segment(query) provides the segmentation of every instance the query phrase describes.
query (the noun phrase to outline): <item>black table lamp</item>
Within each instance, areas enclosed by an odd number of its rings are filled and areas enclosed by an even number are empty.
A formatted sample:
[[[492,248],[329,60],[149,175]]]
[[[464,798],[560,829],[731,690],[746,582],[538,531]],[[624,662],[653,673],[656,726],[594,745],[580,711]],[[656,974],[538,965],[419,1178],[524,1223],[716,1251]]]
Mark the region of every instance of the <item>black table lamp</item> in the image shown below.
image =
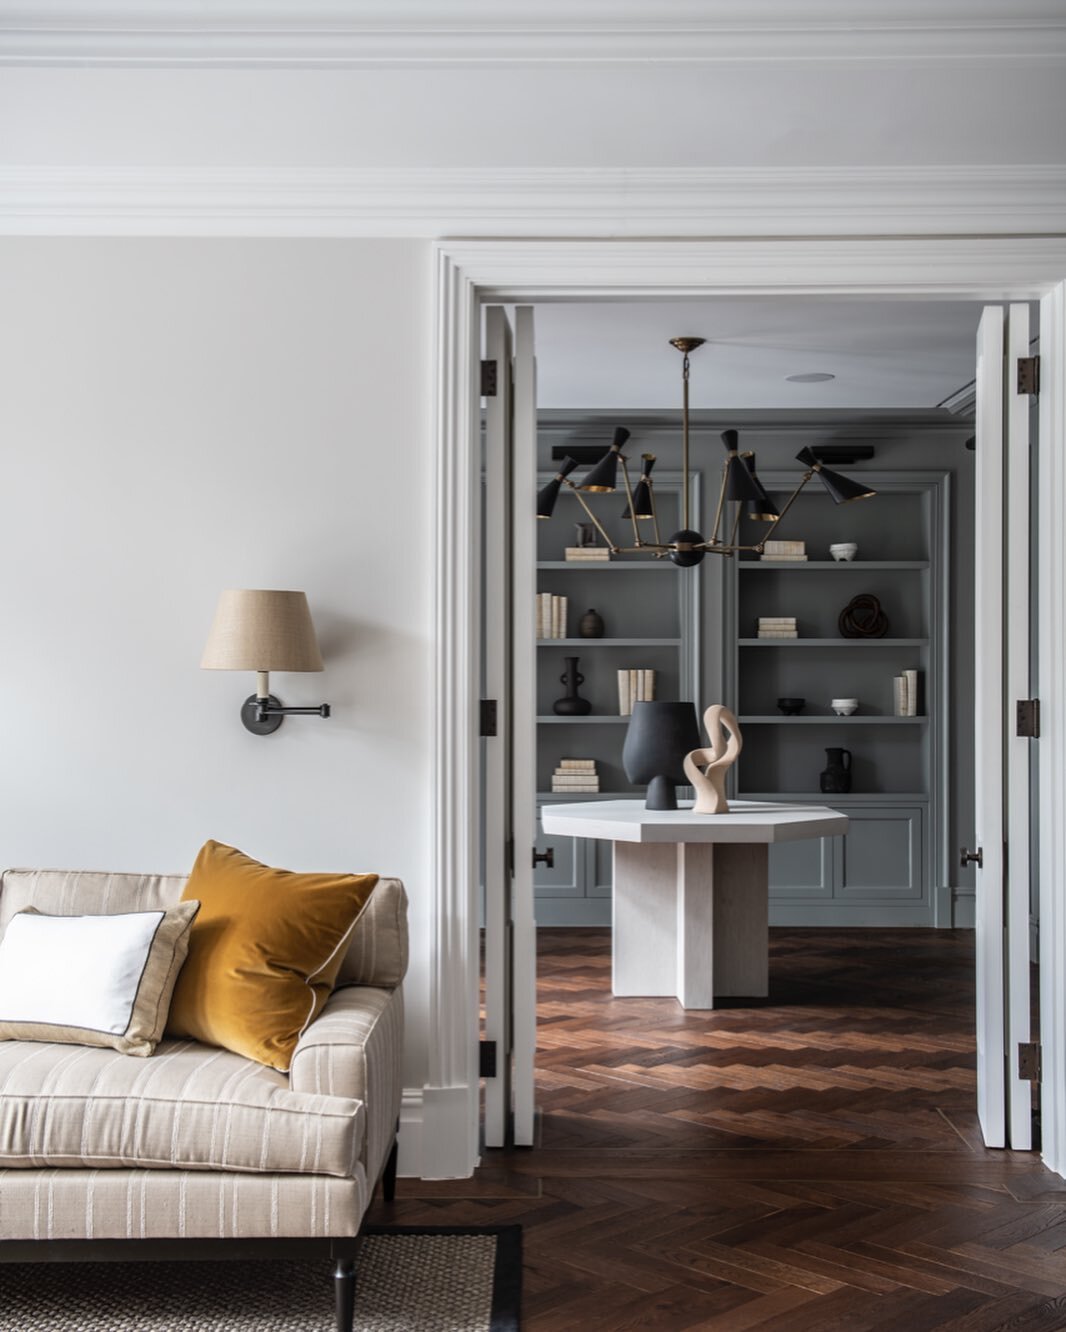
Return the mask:
[[[675,786],[689,782],[682,765],[685,755],[700,746],[700,736],[694,703],[688,702],[664,701],[645,701],[635,703],[625,740],[622,758],[627,778],[635,784],[647,786],[646,808],[650,810],[677,810]]]

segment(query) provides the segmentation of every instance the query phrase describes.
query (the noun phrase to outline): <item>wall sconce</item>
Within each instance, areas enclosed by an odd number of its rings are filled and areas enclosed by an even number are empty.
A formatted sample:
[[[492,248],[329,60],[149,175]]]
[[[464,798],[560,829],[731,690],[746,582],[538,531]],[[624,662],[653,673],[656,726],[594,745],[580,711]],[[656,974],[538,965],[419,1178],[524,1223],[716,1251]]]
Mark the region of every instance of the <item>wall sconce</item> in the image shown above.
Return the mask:
[[[241,719],[247,730],[260,736],[276,732],[286,715],[311,715],[330,717],[330,705],[285,708],[269,690],[269,671],[318,672],[324,669],[305,593],[297,591],[230,589],[221,594],[202,659],[201,669],[254,670],[257,676],[257,692],[246,699],[241,708]]]

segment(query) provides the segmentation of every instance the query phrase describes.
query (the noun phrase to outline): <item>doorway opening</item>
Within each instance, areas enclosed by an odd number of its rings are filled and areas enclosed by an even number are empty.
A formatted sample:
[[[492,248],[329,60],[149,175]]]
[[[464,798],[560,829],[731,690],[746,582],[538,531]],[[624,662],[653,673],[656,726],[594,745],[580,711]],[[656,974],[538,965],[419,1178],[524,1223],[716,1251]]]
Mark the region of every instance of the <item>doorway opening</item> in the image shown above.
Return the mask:
[[[741,719],[746,743],[731,786],[738,800],[835,805],[850,817],[849,835],[770,848],[771,926],[866,930],[967,928],[973,924],[973,882],[949,848],[973,845],[973,486],[972,419],[964,408],[980,305],[970,302],[870,302],[791,298],[706,303],[553,303],[537,308],[537,464],[540,484],[551,478],[564,457],[607,446],[617,425],[630,430],[629,456],[653,455],[664,531],[683,524],[666,516],[681,494],[677,368],[665,333],[708,336],[698,379],[693,367],[692,488],[697,499],[717,494],[722,429],[738,429],[773,494],[785,496],[795,484],[787,469],[798,450],[815,445],[856,448],[848,469],[878,489],[875,504],[836,511],[822,495],[804,494],[792,513],[803,553],[786,562],[708,557],[701,568],[682,570],[644,556],[606,555],[574,501],[536,525],[536,573],[539,616],[532,693],[533,772],[538,814],[556,804],[638,797],[621,754],[630,702],[639,682],[640,696],[727,702]],[[578,932],[551,945],[580,953],[580,931],[611,928],[611,847],[606,841],[545,835],[539,829],[534,851],[537,928]],[[836,626],[857,575],[892,627],[874,642],[840,637]],[[853,789],[828,799],[817,790],[822,753],[847,753]],[[789,615],[796,641],[761,631]],[[900,705],[895,681],[910,676],[914,706]],[[828,547],[844,541],[860,549],[838,564]],[[574,684],[582,686],[589,709],[573,716]],[[857,697],[858,708],[837,716],[833,698]],[[623,545],[621,503],[607,533]],[[781,708],[781,699],[803,699],[799,710]],[[515,509],[515,527],[535,520]]]

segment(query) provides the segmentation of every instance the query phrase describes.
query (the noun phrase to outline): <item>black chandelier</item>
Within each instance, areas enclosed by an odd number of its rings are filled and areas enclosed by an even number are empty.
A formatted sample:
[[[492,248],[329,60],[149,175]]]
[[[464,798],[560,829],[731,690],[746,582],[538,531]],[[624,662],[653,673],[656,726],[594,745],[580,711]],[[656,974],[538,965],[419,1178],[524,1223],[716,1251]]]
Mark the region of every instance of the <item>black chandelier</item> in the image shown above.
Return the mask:
[[[639,478],[633,486],[623,447],[631,433],[623,427],[616,428],[611,447],[580,482],[569,479],[579,464],[571,457],[562,458],[558,473],[542,488],[537,497],[537,517],[543,519],[551,518],[562,486],[569,488],[612,553],[645,553],[657,559],[667,557],[682,568],[699,564],[708,552],[728,556],[743,552],[761,553],[801,491],[815,474],[836,504],[874,496],[877,492],[825,467],[807,446],[795,456],[807,469],[779,512],[756,474],[754,453],[739,451],[738,431],[729,428],[720,435],[726,454],[712,530],[707,538],[691,527],[689,456],[689,354],[706,341],[698,337],[677,337],[670,341],[683,355],[682,460],[681,528],[665,542],[661,538],[655,505],[652,475],[656,456],[643,453]],[[584,495],[616,492],[619,468],[627,501],[622,517],[632,523],[633,545],[619,546],[608,534]],[[743,516],[767,525],[762,537],[752,545],[739,542],[740,523]],[[653,540],[645,540],[639,524],[650,523]]]

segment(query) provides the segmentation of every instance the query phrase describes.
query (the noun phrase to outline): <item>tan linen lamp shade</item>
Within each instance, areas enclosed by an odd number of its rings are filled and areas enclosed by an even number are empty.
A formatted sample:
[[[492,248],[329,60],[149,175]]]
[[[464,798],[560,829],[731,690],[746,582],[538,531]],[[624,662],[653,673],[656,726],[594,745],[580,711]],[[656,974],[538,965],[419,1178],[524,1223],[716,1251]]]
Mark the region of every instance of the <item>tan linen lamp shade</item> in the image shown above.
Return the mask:
[[[201,661],[203,669],[250,670],[257,673],[257,692],[250,701],[257,725],[254,729],[249,723],[247,702],[242,712],[247,727],[262,734],[277,729],[284,714],[295,712],[329,716],[328,704],[312,708],[284,709],[269,693],[269,671],[318,672],[324,669],[306,596],[302,591],[247,589],[231,589],[222,592]]]

